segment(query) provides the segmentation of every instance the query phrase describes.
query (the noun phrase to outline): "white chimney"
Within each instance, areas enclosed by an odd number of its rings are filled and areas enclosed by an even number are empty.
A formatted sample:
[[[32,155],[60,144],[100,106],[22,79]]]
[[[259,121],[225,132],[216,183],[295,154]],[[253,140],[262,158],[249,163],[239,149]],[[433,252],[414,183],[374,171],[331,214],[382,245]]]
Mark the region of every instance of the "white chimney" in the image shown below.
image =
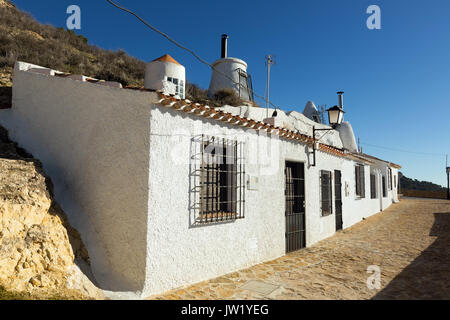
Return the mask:
[[[338,106],[342,109],[343,109],[343,96],[344,92],[343,91],[339,91],[338,93],[337,91],[338,97],[338,104],[339,102]]]
[[[230,88],[234,90],[237,96],[243,100],[252,101],[253,97],[251,91],[251,81],[250,77],[247,73],[247,64],[243,60],[236,58],[228,57],[228,36],[224,34],[221,38],[221,58],[213,63],[213,72],[210,83],[208,94],[211,97],[217,92],[224,89]]]
[[[144,85],[146,89],[160,90],[167,94],[172,94],[182,99],[185,99],[185,88],[186,84],[185,77],[185,67],[180,64],[169,55],[167,54],[159,58],[158,58],[147,64],[145,75],[145,83]]]

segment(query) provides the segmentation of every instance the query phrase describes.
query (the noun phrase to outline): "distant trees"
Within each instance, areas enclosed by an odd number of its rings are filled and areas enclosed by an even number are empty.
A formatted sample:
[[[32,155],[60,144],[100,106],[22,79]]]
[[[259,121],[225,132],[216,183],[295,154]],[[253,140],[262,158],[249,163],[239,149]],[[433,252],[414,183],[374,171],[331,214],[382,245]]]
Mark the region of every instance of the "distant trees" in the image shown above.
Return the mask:
[[[405,176],[400,172],[399,171],[399,175],[401,190],[410,190],[431,191],[445,191],[446,189],[439,185],[430,182],[424,181],[420,181],[416,179],[411,179]]]

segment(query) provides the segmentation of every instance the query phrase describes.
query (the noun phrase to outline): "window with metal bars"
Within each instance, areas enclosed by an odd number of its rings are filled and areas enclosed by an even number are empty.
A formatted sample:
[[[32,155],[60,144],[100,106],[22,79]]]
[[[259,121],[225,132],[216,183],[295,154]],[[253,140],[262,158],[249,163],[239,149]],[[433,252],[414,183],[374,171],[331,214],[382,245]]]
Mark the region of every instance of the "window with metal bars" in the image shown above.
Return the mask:
[[[320,174],[320,188],[321,208],[321,212],[322,216],[332,215],[332,192],[331,173],[330,171],[326,171],[322,170]]]
[[[365,169],[364,165],[356,165],[355,168],[355,178],[356,192],[356,196],[361,198],[365,198]]]
[[[243,143],[237,141],[214,137],[210,137],[202,136],[201,147],[201,157],[199,187],[199,212],[195,222],[200,223],[210,223],[234,220],[244,218],[245,192],[245,168],[243,158]]]
[[[253,95],[252,82],[251,76],[245,71],[239,68],[236,70],[238,71],[239,79],[239,98],[246,100],[254,101]]]
[[[393,188],[392,173],[392,169],[390,168],[388,168],[388,186],[389,190],[392,190]]]
[[[376,199],[377,197],[376,178],[375,174],[371,174],[370,177],[371,194],[371,199]]]

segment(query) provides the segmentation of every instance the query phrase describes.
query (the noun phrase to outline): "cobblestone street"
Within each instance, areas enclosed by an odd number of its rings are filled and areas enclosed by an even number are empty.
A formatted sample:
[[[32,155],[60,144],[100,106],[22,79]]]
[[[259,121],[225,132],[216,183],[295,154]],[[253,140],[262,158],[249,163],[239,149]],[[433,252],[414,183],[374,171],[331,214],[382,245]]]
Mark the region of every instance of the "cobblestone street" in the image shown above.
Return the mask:
[[[259,265],[214,279],[152,297],[150,299],[303,299],[450,299],[450,201],[442,200],[404,198],[400,203],[392,205],[389,209],[308,248]],[[372,265],[379,266],[381,270],[381,288],[369,290],[367,286],[367,280],[370,275],[366,269]]]

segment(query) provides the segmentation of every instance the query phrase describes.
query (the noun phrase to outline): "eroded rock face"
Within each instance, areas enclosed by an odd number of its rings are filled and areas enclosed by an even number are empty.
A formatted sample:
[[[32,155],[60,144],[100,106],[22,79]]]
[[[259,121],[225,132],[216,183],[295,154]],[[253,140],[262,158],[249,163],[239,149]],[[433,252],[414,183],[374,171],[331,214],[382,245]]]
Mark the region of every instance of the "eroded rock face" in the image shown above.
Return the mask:
[[[70,227],[63,212],[57,203],[53,200],[51,183],[45,175],[39,161],[32,159],[8,140],[5,131],[0,127],[0,172],[0,284],[9,290],[18,291],[24,291],[37,294],[49,292],[77,298],[103,298],[101,291],[96,288],[74,263],[76,258],[88,265],[89,261],[87,252],[77,231]]]
[[[14,6],[10,1],[6,0],[0,0],[0,8],[14,8]]]

